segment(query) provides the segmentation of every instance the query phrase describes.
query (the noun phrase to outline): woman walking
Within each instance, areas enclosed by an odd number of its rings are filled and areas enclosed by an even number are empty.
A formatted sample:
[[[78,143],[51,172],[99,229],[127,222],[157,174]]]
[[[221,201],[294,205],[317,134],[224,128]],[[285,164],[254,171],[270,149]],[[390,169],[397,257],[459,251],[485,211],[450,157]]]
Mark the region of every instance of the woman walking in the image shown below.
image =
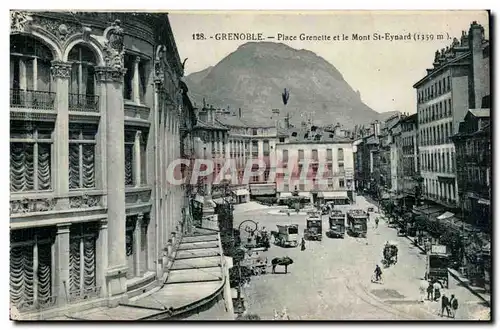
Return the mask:
[[[304,251],[306,248],[305,243],[306,245],[305,240],[302,236],[301,243],[301,251]]]

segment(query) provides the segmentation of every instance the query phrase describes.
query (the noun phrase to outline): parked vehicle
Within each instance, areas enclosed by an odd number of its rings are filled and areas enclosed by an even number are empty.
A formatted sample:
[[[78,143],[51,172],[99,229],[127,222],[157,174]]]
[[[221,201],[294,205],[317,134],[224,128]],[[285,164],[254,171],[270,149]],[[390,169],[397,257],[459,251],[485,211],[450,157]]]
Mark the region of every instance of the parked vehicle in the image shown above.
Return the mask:
[[[298,224],[293,224],[289,225],[277,225],[278,231],[273,233],[274,235],[275,243],[280,246],[284,247],[289,246],[293,247],[297,247],[299,242],[298,239],[298,232],[299,228]]]
[[[321,241],[322,239],[322,221],[321,216],[319,212],[309,212],[306,219],[306,227],[304,230],[304,239],[311,240],[316,240]]]
[[[329,225],[328,236],[331,237],[344,238],[345,232],[345,217],[346,215],[341,210],[337,210],[333,209],[329,216]]]
[[[368,213],[362,210],[357,209],[347,211],[347,230],[350,235],[356,237],[362,237],[366,238],[367,232],[367,222],[369,217]]]
[[[451,255],[448,251],[447,246],[443,245],[431,245],[430,250],[427,255],[426,279],[428,280],[433,279],[437,280],[447,288],[448,288],[449,284],[449,275],[448,270],[450,263],[450,259]]]

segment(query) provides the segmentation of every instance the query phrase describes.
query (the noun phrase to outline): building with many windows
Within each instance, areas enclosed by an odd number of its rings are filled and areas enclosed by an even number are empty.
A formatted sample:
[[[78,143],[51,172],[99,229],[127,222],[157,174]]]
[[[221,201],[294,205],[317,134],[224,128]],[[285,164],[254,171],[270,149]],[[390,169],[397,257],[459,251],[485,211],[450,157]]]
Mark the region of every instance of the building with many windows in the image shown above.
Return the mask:
[[[315,126],[304,126],[300,128],[292,128],[288,130],[288,136],[276,144],[277,167],[283,168],[283,173],[276,172],[277,196],[281,201],[291,197],[293,192],[298,192],[298,196],[302,196],[315,203],[318,199],[329,200],[335,200],[341,203],[345,203],[349,200],[354,200],[354,161],[352,140],[348,138],[338,137]],[[317,181],[323,179],[324,182]]]
[[[398,190],[406,200],[415,202],[415,198],[418,198],[420,186],[419,185],[419,174],[417,134],[417,125],[418,115],[415,113],[404,118],[400,121],[401,129],[400,137],[396,142],[400,151],[399,159],[400,163],[398,167],[398,173],[397,178],[398,184]]]
[[[458,133],[452,137],[456,149],[457,157],[457,176],[459,196],[461,197],[461,207],[464,213],[464,220],[469,223],[488,230],[491,228],[491,192],[492,188],[491,171],[492,156],[491,151],[491,130],[490,109],[475,109],[469,111],[462,122],[460,124]]]
[[[238,194],[246,195],[248,191],[252,197],[257,196],[275,196],[276,192],[276,187],[274,182],[268,182],[269,176],[275,155],[275,149],[277,137],[277,129],[274,122],[267,125],[257,123],[247,118],[242,118],[241,108],[237,111],[219,110],[216,118],[218,123],[229,128],[228,138],[226,152],[226,159],[235,158],[238,175],[242,180],[245,170],[248,174],[250,170],[257,174],[249,176],[249,182],[248,189],[245,187],[240,187]],[[258,169],[258,160],[262,161],[266,164],[266,168],[260,175]],[[254,163],[247,171],[246,168],[252,159]]]
[[[183,69],[166,14],[37,12],[30,14],[23,12],[11,12],[10,57],[10,178],[11,182],[10,213],[11,246],[10,253],[10,279],[11,309],[21,318],[42,319],[92,307],[115,306],[162,283],[176,239],[183,231],[183,220],[188,213],[186,187],[170,185],[165,170],[171,161],[181,157],[181,142],[189,154],[192,147],[189,134],[180,136],[181,120],[191,110],[185,108],[187,89],[182,88]]]
[[[426,198],[447,207],[456,208],[459,204],[459,199],[456,178],[455,147],[450,138],[458,132],[458,127],[468,111],[479,106],[483,96],[489,95],[489,42],[485,39],[484,28],[480,25],[473,21],[468,32],[463,31],[460,40],[454,38],[450,46],[435,53],[433,68],[427,70],[427,75],[416,83],[413,87],[417,90],[417,100],[420,170],[423,180],[423,192]]]

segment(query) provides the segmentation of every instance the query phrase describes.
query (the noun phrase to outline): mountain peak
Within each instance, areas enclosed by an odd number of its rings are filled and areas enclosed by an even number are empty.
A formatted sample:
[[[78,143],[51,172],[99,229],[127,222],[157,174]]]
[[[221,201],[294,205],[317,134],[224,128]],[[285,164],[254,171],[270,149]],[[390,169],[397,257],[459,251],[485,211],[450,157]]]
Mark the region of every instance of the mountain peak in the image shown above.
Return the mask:
[[[284,43],[267,42],[248,42],[240,46],[214,66],[188,76],[185,80],[192,96],[199,103],[204,98],[211,104],[225,107],[229,104],[233,108],[242,108],[244,116],[268,121],[272,114],[270,109],[279,109],[290,114],[292,123],[299,123],[303,114],[311,114],[315,124],[340,123],[351,128],[357,123],[367,123],[378,118],[378,113],[362,103],[359,92],[349,86],[339,71],[331,64],[310,50],[292,48]],[[280,96],[284,88],[290,89],[290,99],[285,108]]]

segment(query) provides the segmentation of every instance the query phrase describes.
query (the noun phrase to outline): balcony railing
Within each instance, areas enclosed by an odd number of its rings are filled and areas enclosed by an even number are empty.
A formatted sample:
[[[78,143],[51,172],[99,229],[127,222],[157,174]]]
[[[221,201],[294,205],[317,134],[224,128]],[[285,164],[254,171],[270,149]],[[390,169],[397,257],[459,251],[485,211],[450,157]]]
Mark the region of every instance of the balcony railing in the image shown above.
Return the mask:
[[[32,299],[19,302],[15,305],[19,312],[23,313],[26,312],[33,312],[45,310],[55,307],[57,302],[57,296],[50,296],[48,297],[43,298],[39,298],[36,301]]]
[[[79,94],[69,93],[69,110],[72,111],[95,112],[99,112],[99,96],[95,95],[87,94],[88,95],[83,94]]]
[[[23,108],[41,110],[53,110],[54,108],[55,98],[56,94],[52,92],[40,91],[27,90],[15,89],[10,89],[10,106],[14,108]]]

